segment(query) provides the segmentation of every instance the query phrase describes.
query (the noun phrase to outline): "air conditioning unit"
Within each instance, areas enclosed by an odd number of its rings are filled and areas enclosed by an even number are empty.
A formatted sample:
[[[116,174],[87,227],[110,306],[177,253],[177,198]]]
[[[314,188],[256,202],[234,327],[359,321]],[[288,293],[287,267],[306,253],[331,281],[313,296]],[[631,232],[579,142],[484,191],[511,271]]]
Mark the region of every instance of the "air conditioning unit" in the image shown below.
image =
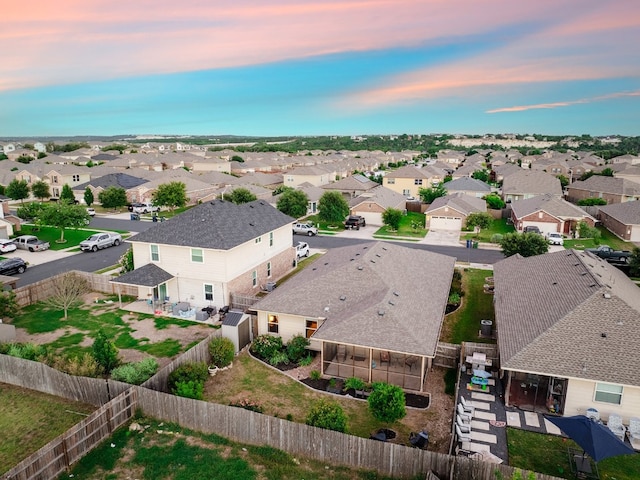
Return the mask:
[[[266,291],[270,292],[274,290],[276,287],[276,282],[267,282],[266,285]]]

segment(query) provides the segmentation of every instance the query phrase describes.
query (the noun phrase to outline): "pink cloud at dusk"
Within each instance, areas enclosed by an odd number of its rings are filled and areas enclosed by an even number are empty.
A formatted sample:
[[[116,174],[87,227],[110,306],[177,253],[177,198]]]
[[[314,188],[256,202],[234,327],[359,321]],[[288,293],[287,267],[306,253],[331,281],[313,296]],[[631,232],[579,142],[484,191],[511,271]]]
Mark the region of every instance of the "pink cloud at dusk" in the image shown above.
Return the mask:
[[[440,44],[509,27],[520,22],[539,22],[546,18],[557,19],[595,3],[588,0],[540,1],[527,3],[499,0],[476,2],[465,0],[405,0],[315,1],[302,4],[296,0],[269,2],[254,0],[224,0],[213,2],[190,0],[176,2],[165,0],[128,2],[122,5],[116,2],[65,0],[54,2],[37,1],[13,3],[3,11],[5,22],[0,35],[0,50],[4,53],[0,68],[0,90],[152,74],[232,67],[306,58],[320,55]]]
[[[549,109],[565,107],[573,105],[590,103],[618,98],[640,96],[640,91],[635,91],[633,92],[619,92],[595,97],[569,101],[548,103],[529,105],[518,106],[499,108],[486,111],[486,113],[518,112],[539,109]]]

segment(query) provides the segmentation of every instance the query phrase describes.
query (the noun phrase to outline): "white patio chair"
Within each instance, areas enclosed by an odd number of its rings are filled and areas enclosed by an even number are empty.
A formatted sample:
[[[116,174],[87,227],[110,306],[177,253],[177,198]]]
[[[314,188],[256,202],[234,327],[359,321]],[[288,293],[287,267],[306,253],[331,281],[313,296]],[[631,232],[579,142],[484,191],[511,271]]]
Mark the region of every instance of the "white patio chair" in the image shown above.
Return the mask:
[[[467,412],[465,412],[463,406],[459,403],[457,406],[457,413],[463,420],[467,420],[469,422],[471,421],[472,415]]]
[[[622,422],[622,417],[617,414],[613,413],[610,414],[607,422],[607,426],[620,440],[624,441],[625,436],[626,432],[626,428]]]
[[[600,415],[598,410],[594,408],[588,408],[586,411],[586,417],[594,421],[599,422],[600,422]]]
[[[631,417],[629,422],[629,426],[627,431],[628,433],[629,440],[633,448],[640,451],[640,418],[636,417]]]
[[[455,430],[456,430],[456,434],[458,441],[463,442],[471,442],[471,437],[470,433],[463,433],[458,425],[456,425]]]
[[[460,402],[462,405],[464,409],[464,411],[471,415],[473,415],[475,411],[475,407],[470,403],[467,402],[463,396],[460,396]]]
[[[460,429],[463,433],[470,433],[471,431],[471,426],[470,422],[467,422],[462,419],[458,414],[456,417],[456,424]]]

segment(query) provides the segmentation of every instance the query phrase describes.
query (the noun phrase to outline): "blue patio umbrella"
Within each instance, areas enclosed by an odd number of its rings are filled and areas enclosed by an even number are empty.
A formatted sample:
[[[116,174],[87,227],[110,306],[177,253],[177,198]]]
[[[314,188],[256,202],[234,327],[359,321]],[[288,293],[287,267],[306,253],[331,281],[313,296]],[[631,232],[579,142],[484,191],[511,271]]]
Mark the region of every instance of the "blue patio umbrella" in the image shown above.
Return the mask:
[[[594,461],[598,462],[604,459],[615,456],[636,453],[633,449],[618,438],[605,426],[600,423],[594,421],[583,415],[576,415],[578,416],[564,417],[545,416],[545,418],[554,424],[579,445]]]

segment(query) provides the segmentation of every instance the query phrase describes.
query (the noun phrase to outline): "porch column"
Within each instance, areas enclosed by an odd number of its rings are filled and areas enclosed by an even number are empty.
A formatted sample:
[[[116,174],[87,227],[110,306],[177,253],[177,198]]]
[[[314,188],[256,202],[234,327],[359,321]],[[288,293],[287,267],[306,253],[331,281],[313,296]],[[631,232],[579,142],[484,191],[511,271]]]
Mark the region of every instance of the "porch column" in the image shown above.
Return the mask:
[[[512,377],[512,372],[508,370],[508,376],[504,399],[505,399],[505,406],[510,406],[510,392]]]

